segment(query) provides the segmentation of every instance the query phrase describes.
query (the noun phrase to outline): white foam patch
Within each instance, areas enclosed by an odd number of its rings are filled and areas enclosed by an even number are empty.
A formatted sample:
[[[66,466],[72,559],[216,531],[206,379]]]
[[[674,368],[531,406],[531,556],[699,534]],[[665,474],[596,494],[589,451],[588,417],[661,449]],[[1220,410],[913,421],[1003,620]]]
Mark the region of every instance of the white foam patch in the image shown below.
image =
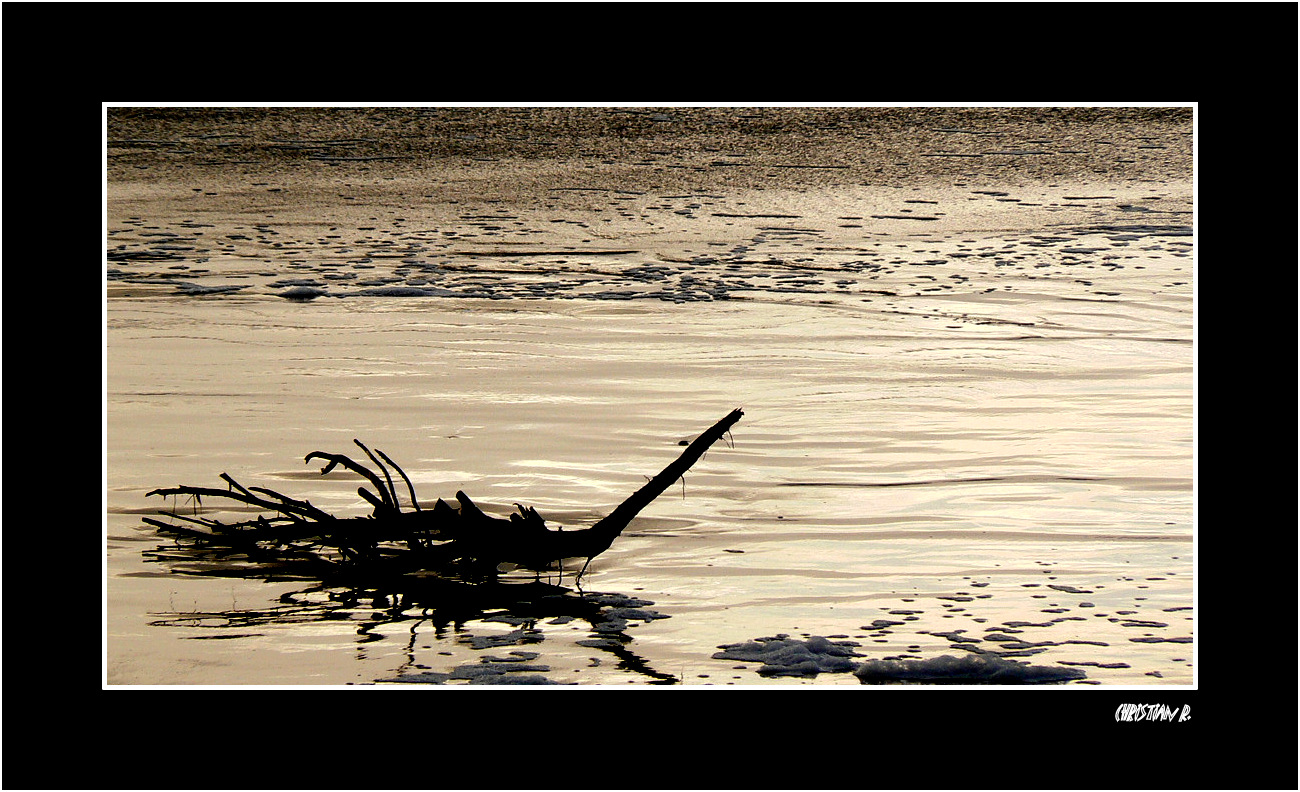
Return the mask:
[[[330,296],[326,290],[313,286],[301,285],[297,285],[277,293],[277,296],[292,300],[309,300],[324,296]]]
[[[476,683],[480,682],[491,683],[495,681],[489,678],[511,673],[524,672],[540,673],[551,671],[549,667],[544,665],[512,662],[504,662],[500,660],[482,662],[477,665],[460,665],[450,675],[450,679],[466,679]]]
[[[234,293],[249,287],[245,285],[204,285],[188,282],[177,282],[175,285],[177,294],[202,295],[213,295]]]
[[[379,286],[375,287],[355,290],[340,296],[373,296],[396,297],[426,297],[430,296],[441,297],[457,296],[457,293],[444,288],[432,287],[402,286]],[[282,292],[281,296],[285,296]]]
[[[450,676],[450,673],[434,672],[422,672],[424,673],[402,675],[395,677],[378,679],[377,682],[382,683],[401,683],[424,684],[444,684]]]
[[[656,604],[651,601],[616,593],[601,593],[591,592],[583,595],[583,599],[601,606],[633,608]]]
[[[947,655],[923,660],[870,660],[859,665],[853,673],[864,683],[914,682],[1016,684],[1053,682],[1084,678],[1086,674],[1078,669],[1035,666],[1006,659],[994,654],[971,654],[957,657]]]
[[[542,641],[542,636],[535,631],[524,629],[517,629],[505,634],[480,636],[462,635],[457,640],[462,643],[467,643],[477,650],[529,643],[534,643]]]
[[[786,633],[777,636],[759,638],[753,641],[718,646],[725,651],[712,654],[713,659],[724,659],[763,663],[757,673],[767,676],[814,676],[823,672],[845,672],[854,670],[856,664],[849,658],[861,656],[851,648],[861,645],[852,641],[832,641],[824,637],[814,636],[805,641],[789,638]]]
[[[815,635],[804,641],[790,638],[786,633],[740,643],[720,645],[721,652],[712,654],[713,659],[763,663],[757,673],[766,676],[815,676],[820,673],[836,673],[851,672],[866,684],[897,683],[968,684],[1027,684],[1060,682],[1086,678],[1086,673],[1076,668],[1036,666],[1007,659],[997,654],[976,652],[956,657],[948,655],[927,659],[891,659],[854,661],[864,656],[855,650],[860,644],[848,640],[837,641]]]
[[[648,610],[639,608],[621,607],[615,607],[608,610],[608,615],[613,618],[628,620],[650,621],[660,619],[665,619],[670,617],[656,611]]]
[[[497,675],[477,678],[472,684],[509,685],[557,685],[562,683],[551,680],[540,674],[509,674],[507,675]]]

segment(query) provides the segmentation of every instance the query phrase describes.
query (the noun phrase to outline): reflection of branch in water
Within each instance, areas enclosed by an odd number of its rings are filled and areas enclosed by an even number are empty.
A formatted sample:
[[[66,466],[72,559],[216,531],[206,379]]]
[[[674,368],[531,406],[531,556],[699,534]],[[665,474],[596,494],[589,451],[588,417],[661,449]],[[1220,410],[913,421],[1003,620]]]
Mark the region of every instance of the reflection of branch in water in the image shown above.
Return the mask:
[[[162,617],[149,622],[150,626],[209,628],[222,629],[237,629],[271,625],[306,623],[349,618],[348,611],[355,605],[322,596],[327,590],[322,586],[314,586],[303,591],[284,594],[280,598],[281,607],[244,609],[234,608],[222,611],[192,611],[188,612],[172,611],[165,614],[153,614]]]
[[[602,639],[590,641],[579,641],[581,645],[600,649],[614,655],[619,660],[615,668],[648,676],[656,681],[651,684],[677,684],[682,680],[675,675],[659,672],[650,667],[645,660],[628,649],[623,641],[631,641],[631,638],[619,633],[617,638],[612,638],[606,633]]]
[[[380,586],[344,585],[337,581],[324,581],[280,596],[278,607],[161,614],[150,625],[210,629],[223,634],[191,638],[243,637],[255,634],[246,631],[261,626],[343,621],[355,625],[359,645],[386,639],[382,627],[409,622],[406,660],[395,672],[400,675],[416,666],[416,640],[422,626],[433,630],[435,638],[445,638],[448,629],[462,633],[469,623],[506,623],[516,625],[517,631],[502,639],[464,637],[462,642],[477,649],[545,641],[545,632],[537,627],[537,623],[560,618],[585,620],[591,627],[590,637],[577,644],[614,655],[616,669],[651,678],[654,684],[675,684],[677,677],[654,670],[647,661],[626,647],[633,639],[625,633],[629,620],[647,621],[668,616],[643,609],[651,602],[613,593],[584,593],[538,581],[467,584],[435,577],[419,578],[404,576],[387,580]],[[232,564],[211,559],[211,548],[196,547],[199,561],[187,560],[183,549],[162,547],[145,555],[189,575],[269,579],[263,566]]]

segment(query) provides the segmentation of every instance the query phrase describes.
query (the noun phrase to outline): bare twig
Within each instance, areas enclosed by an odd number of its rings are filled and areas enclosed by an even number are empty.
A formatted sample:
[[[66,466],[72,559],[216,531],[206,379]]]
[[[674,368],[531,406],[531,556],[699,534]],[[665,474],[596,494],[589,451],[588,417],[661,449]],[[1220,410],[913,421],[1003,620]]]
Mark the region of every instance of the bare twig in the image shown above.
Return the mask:
[[[336,465],[340,465],[365,477],[375,486],[387,508],[394,508],[389,498],[387,489],[381,479],[372,471],[344,455],[313,451],[306,456],[305,461],[310,461],[314,459],[325,459],[328,463],[321,471],[322,475],[328,474]]]
[[[395,511],[400,512],[400,507],[390,474],[387,469],[365,445],[358,439],[354,439],[354,443],[364,451],[374,464],[383,472],[387,485],[387,494]]]
[[[413,485],[410,479],[401,468],[379,449],[375,449],[376,453],[391,465],[398,473],[405,482],[407,484],[413,506],[415,511],[420,512],[421,508],[417,499]]]

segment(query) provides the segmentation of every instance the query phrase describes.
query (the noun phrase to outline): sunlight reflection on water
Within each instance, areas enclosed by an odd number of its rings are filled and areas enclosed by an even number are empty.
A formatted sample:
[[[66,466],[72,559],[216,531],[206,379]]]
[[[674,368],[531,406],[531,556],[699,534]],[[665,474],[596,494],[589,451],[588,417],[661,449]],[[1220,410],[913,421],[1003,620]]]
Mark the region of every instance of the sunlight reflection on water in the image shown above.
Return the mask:
[[[463,330],[427,317],[474,308],[435,302],[371,315],[363,339],[338,331],[357,321],[356,305],[343,312],[322,304],[311,318],[312,362],[292,365],[301,343],[275,343],[274,336],[297,337],[305,328],[274,324],[279,306],[242,305],[237,313],[256,324],[265,342],[251,358],[240,345],[170,334],[165,322],[117,331],[146,344],[159,333],[199,367],[169,366],[165,377],[182,393],[238,373],[266,400],[264,417],[238,416],[209,426],[238,436],[185,465],[187,481],[205,482],[222,466],[250,483],[285,464],[289,454],[364,438],[407,464],[425,501],[465,488],[490,510],[519,500],[539,507],[556,525],[590,524],[675,455],[679,444],[734,404],[746,405],[746,418],[674,488],[663,494],[593,568],[594,581],[607,590],[648,592],[668,618],[625,633],[634,649],[648,633],[676,635],[673,653],[751,636],[735,634],[735,620],[748,611],[753,635],[796,629],[776,622],[798,611],[801,630],[857,633],[880,616],[885,602],[911,598],[934,625],[980,613],[978,624],[1038,618],[1067,594],[1039,604],[1024,586],[1024,560],[1103,558],[1062,578],[1095,586],[1135,563],[1175,566],[1175,573],[1142,593],[1164,606],[1188,601],[1191,552],[1174,546],[1189,542],[1190,478],[1170,477],[1165,458],[1185,445],[1186,424],[1175,414],[1142,406],[1186,399],[1182,368],[1148,374],[1143,390],[1121,390],[1115,383],[1132,375],[1126,349],[1115,369],[1096,350],[1063,361],[1071,341],[1051,344],[1051,358],[1034,360],[1028,347],[1009,346],[1017,365],[995,365],[997,349],[981,342],[982,367],[970,368],[966,345],[895,339],[842,354],[824,350],[846,342],[845,317],[791,305],[732,306],[722,313],[681,306],[630,334],[621,312],[601,308],[529,313],[528,322],[511,326],[509,347],[497,352],[502,380],[480,381],[474,344],[442,344],[439,335]],[[188,402],[147,395],[154,368],[116,367],[109,391],[138,395],[113,401],[114,424],[132,427],[165,400],[172,419]],[[554,658],[588,652],[575,625],[551,626],[527,638],[556,678],[587,663]],[[347,621],[373,619],[380,613],[363,611],[310,633],[273,631],[251,639],[299,653],[357,632]],[[322,480],[294,475],[302,496],[330,509],[366,513],[355,497],[355,479],[335,474]],[[109,451],[115,478],[149,487],[175,478],[123,450]],[[962,590],[961,577],[986,579],[985,597],[962,606],[936,598]],[[351,424],[331,438],[299,430],[323,419],[345,414]],[[155,442],[193,452],[203,433],[154,434]],[[735,359],[720,351],[719,336],[738,329],[752,336]],[[354,398],[371,390],[375,365],[398,369],[373,401]],[[404,348],[401,364],[376,361],[357,347]],[[439,668],[445,640],[434,637],[416,664]],[[570,680],[619,679],[618,662]],[[212,305],[223,333],[242,333],[223,306]],[[367,646],[395,635],[377,625],[365,632]],[[1110,647],[1119,645],[1112,622],[1096,622]],[[179,621],[178,630],[212,630],[214,623]],[[405,318],[413,312],[427,319],[414,336]],[[207,400],[192,403],[193,421],[213,408]],[[330,367],[327,361],[347,356],[360,369]],[[667,323],[676,329],[671,345],[656,334]],[[191,322],[193,306],[174,312],[176,323]],[[803,334],[766,332],[773,327],[805,327]],[[312,661],[337,680],[327,656]],[[1059,378],[1023,374],[1035,369],[1062,372]],[[1140,415],[1140,429],[1115,422]],[[479,680],[479,671],[443,682]],[[502,645],[524,646],[522,634]]]

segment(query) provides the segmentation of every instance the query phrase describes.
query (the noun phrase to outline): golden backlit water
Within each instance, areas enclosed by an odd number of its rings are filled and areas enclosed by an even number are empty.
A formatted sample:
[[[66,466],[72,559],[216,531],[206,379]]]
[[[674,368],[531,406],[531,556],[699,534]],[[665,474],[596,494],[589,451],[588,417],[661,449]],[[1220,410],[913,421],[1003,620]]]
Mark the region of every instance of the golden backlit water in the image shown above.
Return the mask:
[[[715,658],[721,647],[774,636],[851,642],[858,661],[996,652],[1029,664],[1083,671],[1071,685],[1191,685],[1194,681],[1194,355],[1190,178],[1148,162],[1143,178],[1026,175],[997,161],[970,175],[931,165],[927,178],[878,184],[777,169],[729,183],[745,140],[707,156],[695,186],[637,164],[635,188],[621,193],[605,159],[455,161],[434,173],[401,160],[211,161],[248,121],[233,119],[222,134],[169,118],[154,122],[184,149],[116,135],[110,118],[105,319],[106,376],[105,681],[111,685],[327,685],[520,681],[587,684],[859,685],[853,673],[771,675],[757,663]],[[175,484],[219,486],[222,471],[344,515],[368,513],[354,478],[301,463],[310,450],[348,452],[355,437],[402,464],[425,503],[464,490],[489,512],[530,504],[553,526],[589,526],[672,460],[686,441],[739,405],[746,417],[593,563],[581,587],[608,619],[524,618],[504,607],[446,626],[388,602],[349,599],[306,582],[225,576],[174,560],[173,543],[139,521],[168,505],[144,493]],[[1002,119],[979,118],[985,131],[1015,132],[1048,152],[1128,146],[1117,161],[1186,144],[1190,126],[1117,121],[1103,136],[1085,125],[1059,127],[1056,144]],[[871,173],[843,126],[823,131],[845,158],[814,163]],[[623,139],[631,163],[670,159],[668,143]],[[1023,162],[1028,148],[1002,146],[981,156]],[[263,149],[282,153],[292,138],[263,130]],[[520,198],[520,173],[544,185]],[[157,174],[175,159],[197,172]],[[695,164],[699,145],[673,155]]]

